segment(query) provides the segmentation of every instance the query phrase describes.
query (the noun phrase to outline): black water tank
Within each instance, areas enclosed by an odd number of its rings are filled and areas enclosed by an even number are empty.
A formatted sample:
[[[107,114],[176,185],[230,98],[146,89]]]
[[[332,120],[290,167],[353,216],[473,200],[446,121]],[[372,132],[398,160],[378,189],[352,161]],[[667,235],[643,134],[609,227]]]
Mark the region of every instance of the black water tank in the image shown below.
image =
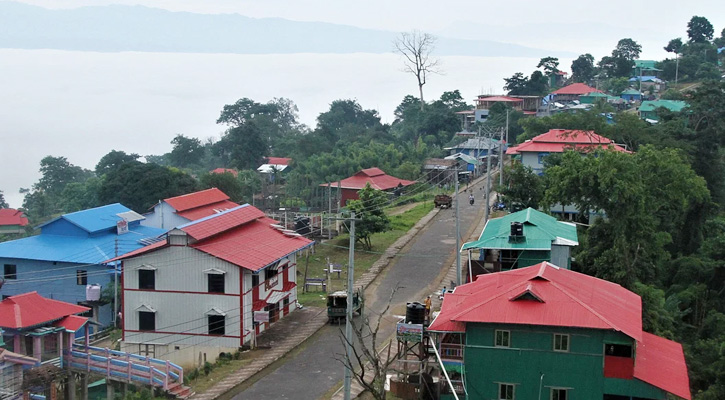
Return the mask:
[[[406,323],[415,324],[422,324],[424,323],[426,311],[425,306],[418,302],[407,303],[406,314]]]
[[[309,235],[311,233],[310,224],[310,218],[305,216],[299,216],[295,218],[295,231],[299,234],[305,236]]]
[[[519,222],[512,222],[511,225],[511,231],[510,235],[513,236],[524,236],[523,229],[523,223]]]

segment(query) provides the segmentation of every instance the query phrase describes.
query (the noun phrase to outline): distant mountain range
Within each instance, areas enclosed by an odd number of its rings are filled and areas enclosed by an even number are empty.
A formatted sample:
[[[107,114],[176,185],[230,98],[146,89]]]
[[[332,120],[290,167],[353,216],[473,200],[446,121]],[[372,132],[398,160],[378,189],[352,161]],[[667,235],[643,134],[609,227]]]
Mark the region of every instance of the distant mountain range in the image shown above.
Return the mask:
[[[13,2],[0,2],[0,48],[29,49],[51,49],[104,52],[138,51],[145,52],[265,54],[280,53],[384,53],[392,52],[392,42],[398,33],[319,22],[303,22],[274,18],[251,18],[236,14],[219,14],[213,15],[171,11],[141,6],[95,6],[55,10]],[[552,51],[487,40],[474,40],[439,37],[435,54],[443,56],[541,57],[550,55],[564,57],[573,55],[559,51]]]

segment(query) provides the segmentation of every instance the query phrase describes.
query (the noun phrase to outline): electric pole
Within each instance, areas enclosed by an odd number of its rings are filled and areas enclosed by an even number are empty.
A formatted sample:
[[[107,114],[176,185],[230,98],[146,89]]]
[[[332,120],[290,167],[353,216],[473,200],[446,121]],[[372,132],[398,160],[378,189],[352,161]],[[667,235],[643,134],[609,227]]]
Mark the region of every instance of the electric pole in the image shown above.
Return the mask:
[[[459,193],[458,168],[456,168],[455,191],[455,207],[456,237],[456,286],[460,286],[462,279],[461,267],[460,246],[460,234],[459,211]]]
[[[504,154],[503,149],[504,145],[504,141],[503,130],[501,140],[499,144],[500,149],[499,150],[499,185],[503,187],[503,160]],[[507,144],[509,140],[509,111],[507,108],[506,117],[506,123],[505,140]]]
[[[344,382],[344,400],[351,400],[352,358],[353,360],[352,341],[352,326],[351,322],[353,317],[353,306],[354,266],[355,225],[355,212],[351,212],[350,227],[348,274],[347,300],[345,333],[346,339],[346,350],[347,364],[345,369]]]
[[[492,135],[488,139],[487,162],[486,190],[486,194],[485,199],[486,204],[484,204],[485,208],[485,215],[484,219],[487,221],[489,217],[490,191],[490,178],[491,160],[490,155],[491,157],[491,143],[493,135]]]

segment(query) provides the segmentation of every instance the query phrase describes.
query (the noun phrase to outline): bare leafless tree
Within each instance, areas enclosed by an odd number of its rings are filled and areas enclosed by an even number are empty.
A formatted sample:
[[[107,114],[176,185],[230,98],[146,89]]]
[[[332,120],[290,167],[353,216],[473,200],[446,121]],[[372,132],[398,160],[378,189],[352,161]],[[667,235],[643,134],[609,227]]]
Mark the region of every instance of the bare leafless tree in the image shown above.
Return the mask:
[[[383,349],[378,349],[378,333],[384,316],[390,308],[393,297],[398,287],[392,290],[386,306],[378,316],[375,322],[371,322],[367,315],[362,315],[358,321],[352,319],[351,323],[354,337],[349,343],[343,334],[339,335],[344,345],[352,347],[352,357],[348,358],[346,354],[337,359],[344,364],[345,368],[350,370],[354,379],[377,400],[386,400],[385,384],[387,374],[396,359],[396,351],[393,347],[391,338]]]
[[[423,87],[426,83],[428,73],[441,73],[439,68],[440,60],[431,56],[435,48],[436,37],[430,34],[417,31],[402,32],[394,41],[394,45],[395,51],[404,57],[404,67],[403,71],[413,74],[417,79],[420,94],[421,110],[424,110],[425,103],[423,93]]]

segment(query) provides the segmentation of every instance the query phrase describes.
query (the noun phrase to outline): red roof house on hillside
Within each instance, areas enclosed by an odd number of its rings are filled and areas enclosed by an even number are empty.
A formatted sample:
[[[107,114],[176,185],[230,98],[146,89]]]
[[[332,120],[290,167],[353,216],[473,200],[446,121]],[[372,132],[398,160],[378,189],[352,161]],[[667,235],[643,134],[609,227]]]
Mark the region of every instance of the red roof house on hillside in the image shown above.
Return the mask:
[[[5,234],[20,234],[24,232],[24,228],[30,223],[22,211],[10,208],[0,209],[0,235]]]
[[[400,187],[404,187],[412,184],[416,182],[398,178],[388,175],[380,169],[373,167],[374,168],[363,169],[352,176],[344,179],[338,182],[334,182],[322,184],[320,186],[329,186],[341,189],[340,206],[345,206],[348,200],[358,199],[358,191],[365,187],[367,183],[370,183],[371,187],[378,190],[386,191]]]
[[[234,169],[221,168],[217,168],[211,171],[210,172],[210,173],[215,174],[220,174],[229,173],[236,177],[238,176],[238,171]]]
[[[619,285],[544,262],[536,265],[516,270],[480,275],[474,282],[457,287],[453,292],[445,295],[441,311],[428,329],[437,333],[444,361],[455,362],[466,371],[465,383],[469,393],[477,393],[483,398],[493,398],[503,382],[523,382],[515,389],[517,398],[536,398],[541,388],[549,392],[543,398],[570,398],[568,393],[586,393],[589,398],[605,398],[609,395],[653,399],[666,399],[668,393],[690,400],[689,379],[682,346],[677,343],[642,331],[642,298]],[[450,352],[455,343],[465,344],[463,353]]]
[[[36,292],[31,292],[9,297],[0,302],[0,326],[5,337],[12,337],[8,344],[10,350],[16,353],[29,356],[42,361],[60,356],[63,348],[67,349],[75,336],[88,322],[88,318],[76,314],[88,312],[90,308],[43,297]],[[86,339],[89,331],[86,329]],[[32,342],[26,339],[32,337]]]
[[[213,362],[220,352],[236,349],[297,308],[296,271],[296,255],[314,242],[292,231],[286,230],[255,207],[245,204],[177,227],[168,232],[163,240],[119,257],[123,262],[123,300],[124,313],[122,350],[134,353],[147,343],[155,343],[155,355],[183,365],[194,365],[202,352]],[[262,320],[253,321],[254,313],[266,315]]]
[[[229,200],[229,196],[217,188],[213,188],[175,197],[165,199],[156,204],[150,212],[144,215],[146,218],[141,224],[154,227],[168,229],[233,208],[239,205]]]
[[[552,92],[553,101],[567,101],[578,100],[580,96],[590,93],[595,92],[599,93],[603,93],[603,92],[595,88],[589,86],[583,83],[574,83],[569,85]]]
[[[583,152],[590,151],[601,148],[606,148],[621,152],[628,152],[626,149],[618,145],[612,140],[597,134],[593,131],[572,130],[558,129],[552,129],[547,132],[516,146],[507,148],[506,154],[511,155],[521,155],[521,162],[526,166],[530,167],[535,171],[540,173],[543,169],[543,161],[544,157],[551,153],[562,153],[567,150],[572,149]]]

